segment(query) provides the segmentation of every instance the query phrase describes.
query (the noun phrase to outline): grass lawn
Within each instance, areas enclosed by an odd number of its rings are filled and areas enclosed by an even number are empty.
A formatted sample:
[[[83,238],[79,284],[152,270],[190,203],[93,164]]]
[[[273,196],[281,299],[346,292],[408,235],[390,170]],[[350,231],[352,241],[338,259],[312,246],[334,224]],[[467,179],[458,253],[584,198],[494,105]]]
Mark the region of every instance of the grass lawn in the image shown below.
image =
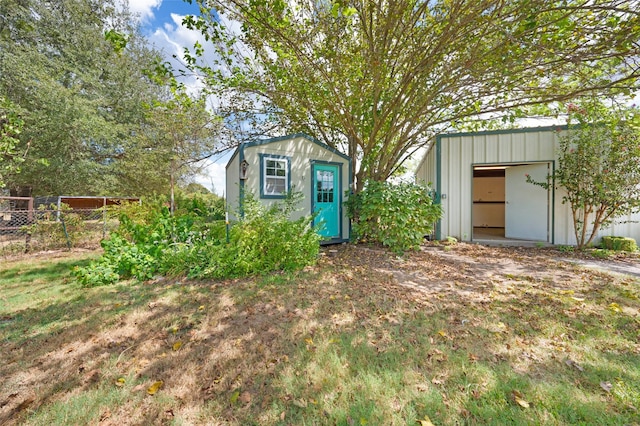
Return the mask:
[[[444,250],[433,248],[400,259],[384,251],[346,245],[322,257],[317,266],[294,274],[278,274],[243,280],[204,282],[168,279],[83,289],[69,276],[72,266],[86,264],[94,254],[71,254],[54,258],[37,257],[0,263],[0,424],[101,424],[359,425],[548,424],[640,424],[640,281],[634,277],[597,272],[556,259],[563,254],[551,249],[506,249],[459,244]]]

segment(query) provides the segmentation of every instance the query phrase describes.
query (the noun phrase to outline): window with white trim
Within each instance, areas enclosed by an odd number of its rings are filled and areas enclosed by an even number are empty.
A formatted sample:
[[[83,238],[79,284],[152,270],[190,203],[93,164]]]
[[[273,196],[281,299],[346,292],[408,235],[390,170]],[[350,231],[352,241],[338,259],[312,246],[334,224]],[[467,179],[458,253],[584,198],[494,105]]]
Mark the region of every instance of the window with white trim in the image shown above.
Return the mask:
[[[288,190],[289,172],[288,158],[264,156],[262,159],[263,163],[262,167],[263,173],[262,179],[263,185],[262,192],[264,196],[285,196]]]

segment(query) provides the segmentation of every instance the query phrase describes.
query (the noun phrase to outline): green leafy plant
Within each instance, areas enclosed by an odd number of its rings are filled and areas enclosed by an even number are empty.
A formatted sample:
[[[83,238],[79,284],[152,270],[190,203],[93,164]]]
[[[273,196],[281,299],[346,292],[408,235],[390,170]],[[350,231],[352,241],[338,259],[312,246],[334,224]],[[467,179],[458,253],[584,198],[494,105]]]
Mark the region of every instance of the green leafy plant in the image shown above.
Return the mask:
[[[281,203],[276,203],[269,207],[265,207],[249,194],[245,195],[243,205],[244,215],[240,221],[233,226],[230,232],[230,243],[224,246],[209,247],[210,251],[209,265],[199,276],[215,278],[250,275],[279,270],[290,271],[315,263],[319,250],[320,236],[311,225],[312,217],[306,216],[296,220],[290,220],[290,216],[294,212],[302,197],[301,193],[292,193]]]
[[[609,250],[619,251],[623,251],[632,252],[637,251],[638,247],[634,238],[607,236],[603,236],[601,242],[602,248]]]
[[[69,205],[62,203],[59,208],[56,204],[44,205],[39,206],[36,213],[36,220],[30,225],[23,226],[21,230],[33,237],[31,244],[43,248],[57,248],[61,247],[74,246],[86,230],[84,222],[82,218],[78,213],[74,213]]]
[[[111,266],[103,263],[97,263],[89,267],[82,267],[78,266],[74,267],[73,272],[78,282],[84,287],[94,287],[114,283],[120,280],[120,276],[114,270]]]
[[[24,126],[24,120],[16,113],[16,107],[7,99],[0,95],[0,157],[3,161],[0,161],[0,189],[6,185],[6,176],[11,174],[20,172],[20,165],[24,160],[28,147],[21,146],[19,137]]]
[[[359,193],[351,195],[346,203],[348,213],[353,221],[353,236],[356,241],[360,241],[380,243],[397,253],[417,249],[423,241],[425,235],[430,233],[434,224],[441,216],[441,206],[434,203],[429,188],[424,186],[411,183],[392,184],[388,182],[368,181],[363,190]]]
[[[244,217],[230,229],[228,243],[226,225],[223,221],[205,222],[196,213],[178,209],[179,214],[171,215],[166,207],[155,208],[150,211],[134,208],[132,217],[122,213],[120,219],[121,227],[102,243],[104,255],[87,267],[75,269],[75,275],[83,286],[109,285],[122,279],[133,278],[140,281],[147,280],[157,275],[184,275],[197,278],[225,278],[259,274],[274,271],[292,271],[314,263],[318,255],[320,238],[311,225],[311,216],[291,221],[290,217],[302,195],[295,192],[282,202],[266,207],[249,195],[244,200]]]
[[[616,219],[638,210],[640,206],[640,114],[636,108],[615,110],[606,108],[598,100],[579,104],[568,104],[569,128],[566,134],[559,134],[558,169],[544,182],[538,182],[527,176],[527,181],[547,189],[555,185],[564,189],[563,203],[568,203],[571,209],[577,246],[581,250],[591,243],[601,228],[606,228]]]
[[[575,250],[573,246],[565,245],[561,245],[556,248],[562,253],[571,253]]]

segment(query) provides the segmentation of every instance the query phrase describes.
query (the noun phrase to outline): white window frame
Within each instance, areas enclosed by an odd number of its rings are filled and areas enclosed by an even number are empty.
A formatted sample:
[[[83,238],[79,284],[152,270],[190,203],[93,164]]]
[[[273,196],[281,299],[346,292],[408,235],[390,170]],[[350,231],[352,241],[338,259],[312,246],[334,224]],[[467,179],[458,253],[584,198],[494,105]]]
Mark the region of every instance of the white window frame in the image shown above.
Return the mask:
[[[261,198],[285,198],[290,188],[290,161],[289,157],[276,155],[261,154]],[[277,166],[273,167],[268,166],[269,162],[275,162],[282,165],[279,169]],[[285,185],[269,185],[269,183],[273,183],[275,182],[283,182]],[[269,188],[274,188],[276,187],[283,187],[283,191],[277,191]],[[284,175],[278,175],[277,171],[283,171]],[[271,171],[277,174],[267,174]]]

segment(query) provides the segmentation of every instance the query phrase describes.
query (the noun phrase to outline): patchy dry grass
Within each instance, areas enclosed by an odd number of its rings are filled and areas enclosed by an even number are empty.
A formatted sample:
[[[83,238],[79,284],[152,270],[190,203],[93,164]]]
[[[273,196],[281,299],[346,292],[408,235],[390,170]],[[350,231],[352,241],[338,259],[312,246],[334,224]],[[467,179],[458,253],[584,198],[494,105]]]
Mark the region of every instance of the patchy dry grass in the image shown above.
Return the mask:
[[[560,252],[534,249],[495,249],[459,244],[446,251],[423,251],[401,260],[383,251],[343,245],[335,256],[325,256],[316,267],[294,274],[277,274],[253,279],[217,282],[167,280],[83,289],[69,279],[69,267],[84,260],[76,258],[3,264],[0,284],[0,424],[279,424],[412,425],[426,416],[435,424],[638,424],[640,404],[640,284],[636,279],[587,270],[555,259]],[[151,396],[147,390],[159,380],[163,385]]]

